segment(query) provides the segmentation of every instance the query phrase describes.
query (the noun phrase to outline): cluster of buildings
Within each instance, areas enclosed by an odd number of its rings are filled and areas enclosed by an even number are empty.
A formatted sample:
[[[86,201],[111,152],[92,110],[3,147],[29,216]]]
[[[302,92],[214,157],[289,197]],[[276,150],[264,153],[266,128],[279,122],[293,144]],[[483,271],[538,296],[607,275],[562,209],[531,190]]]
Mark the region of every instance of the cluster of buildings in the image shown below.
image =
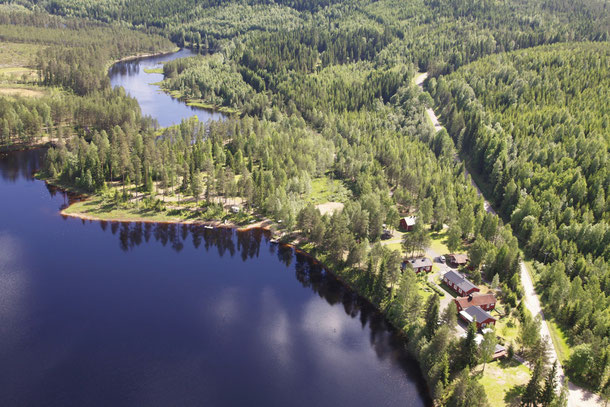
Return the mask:
[[[475,322],[478,329],[484,332],[496,324],[496,320],[489,312],[495,308],[497,301],[493,293],[481,294],[478,287],[457,271],[450,270],[442,276],[442,280],[444,284],[456,293],[458,297],[454,299],[457,309],[459,317],[468,324]],[[433,261],[425,257],[406,259],[401,267],[411,267],[416,274],[432,272]],[[454,268],[467,266],[469,259],[466,254],[448,254],[446,260],[449,265]],[[409,216],[400,219],[400,227],[406,231],[411,231],[415,225],[417,218],[413,216]],[[507,353],[505,348],[501,345],[497,345],[492,359],[505,357]],[[441,261],[445,263],[445,258],[441,255]],[[478,335],[478,339],[482,340],[482,336]]]
[[[457,308],[459,317],[467,323],[471,323],[476,320],[477,329],[483,329],[495,325],[496,319],[488,313],[495,308],[496,302],[496,297],[492,294],[480,294],[479,288],[459,273],[455,271],[449,271],[443,275],[442,280],[446,285],[460,296],[454,299]]]

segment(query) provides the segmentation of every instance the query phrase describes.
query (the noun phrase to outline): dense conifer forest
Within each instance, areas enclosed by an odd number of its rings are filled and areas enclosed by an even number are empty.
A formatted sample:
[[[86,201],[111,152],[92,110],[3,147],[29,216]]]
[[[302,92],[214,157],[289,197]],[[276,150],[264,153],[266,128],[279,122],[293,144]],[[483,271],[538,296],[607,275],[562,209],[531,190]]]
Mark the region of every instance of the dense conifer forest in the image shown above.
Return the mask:
[[[42,173],[47,179],[103,196],[111,205],[122,206],[146,196],[145,204],[161,212],[171,212],[165,197],[193,197],[198,220],[222,218],[226,203],[239,198],[248,212],[280,222],[283,233],[298,241],[388,315],[389,320],[405,332],[435,400],[444,406],[489,405],[483,387],[472,372],[489,358],[477,350],[473,326],[464,338],[454,338],[455,312],[439,314],[438,295],[422,299],[421,280],[411,271],[400,272],[401,253],[380,243],[385,228],[397,228],[401,215],[417,215],[418,225],[401,245],[404,252],[423,252],[430,243],[430,234],[447,229],[455,248],[463,247],[470,255],[470,270],[462,270],[476,281],[494,281],[506,314],[514,317],[520,328],[519,353],[536,368],[522,398],[529,405],[564,405],[564,395],[535,390],[545,380],[556,381],[534,318],[525,309],[519,271],[523,254],[536,260],[537,284],[550,313],[568,333],[573,352],[566,366],[570,377],[605,395],[610,391],[610,300],[609,129],[610,83],[608,35],[610,20],[607,3],[595,0],[494,2],[485,0],[277,1],[144,1],[23,0],[0,2],[0,37],[3,41],[39,47],[28,63],[34,74],[16,81],[45,90],[39,98],[0,95],[0,145],[53,139]],[[152,119],[142,117],[137,102],[120,89],[111,89],[106,73],[110,62],[130,55],[169,51],[177,45],[191,47],[201,55],[164,64],[162,87],[181,99],[238,112],[221,122],[201,123],[193,119],[159,130]],[[329,181],[343,193],[343,210],[322,215],[310,198],[315,184]],[[484,200],[470,183],[466,165],[484,181],[500,217],[485,210]],[[434,106],[448,129],[435,132],[425,112]],[[413,80],[419,71],[430,74],[423,93]]]
[[[470,156],[472,167],[483,175],[492,192],[497,206],[516,232],[526,253],[545,264],[536,266],[540,277],[539,286],[548,304],[548,311],[569,330],[574,344],[579,345],[568,368],[583,381],[593,382],[596,386],[603,385],[610,333],[610,213],[608,203],[610,196],[610,48],[607,43],[580,43],[539,47],[486,58],[462,68],[453,74],[431,82],[430,87],[454,138],[464,155]],[[584,357],[592,357],[594,367],[581,364]]]

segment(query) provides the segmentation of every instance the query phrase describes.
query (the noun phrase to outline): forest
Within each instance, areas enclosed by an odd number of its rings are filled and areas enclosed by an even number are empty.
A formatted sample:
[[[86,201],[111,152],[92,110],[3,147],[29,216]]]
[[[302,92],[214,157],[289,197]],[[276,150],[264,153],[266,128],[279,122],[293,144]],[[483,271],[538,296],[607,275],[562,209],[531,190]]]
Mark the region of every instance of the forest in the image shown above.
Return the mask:
[[[610,49],[607,44],[579,43],[539,47],[485,58],[467,66],[448,76],[430,82],[429,87],[445,119],[450,133],[463,154],[471,157],[471,167],[480,173],[488,184],[497,208],[510,223],[521,242],[526,254],[538,260],[539,287],[548,305],[548,310],[569,332],[573,344],[577,346],[567,368],[581,381],[604,387],[605,365],[609,357],[610,319],[610,148]],[[582,364],[584,356],[596,360],[594,369]]]
[[[523,332],[519,353],[536,367],[522,400],[529,405],[563,405],[563,394],[548,394],[555,377],[533,319],[524,308],[519,273],[520,252],[537,259],[538,284],[550,312],[569,332],[574,351],[568,367],[569,376],[603,393],[608,391],[610,316],[608,156],[608,15],[605,3],[594,1],[499,2],[458,0],[304,1],[105,1],[61,0],[32,2],[20,0],[0,10],[0,37],[9,42],[35,44],[41,48],[31,64],[38,78],[27,80],[47,89],[41,98],[0,97],[0,143],[7,144],[50,136],[55,142],[48,152],[42,175],[63,185],[104,196],[112,205],[125,206],[143,196],[160,211],[169,211],[164,198],[192,196],[199,220],[218,218],[224,203],[240,197],[248,210],[279,222],[287,234],[302,239],[305,248],[336,271],[407,334],[411,351],[419,361],[435,401],[446,406],[488,405],[483,387],[473,374],[476,366],[488,360],[476,350],[472,326],[466,338],[454,338],[455,313],[439,314],[438,295],[423,301],[417,287],[421,284],[412,272],[399,273],[400,253],[380,244],[385,224],[396,229],[400,215],[416,214],[422,225],[403,246],[413,251],[429,244],[429,233],[447,228],[456,245],[468,247],[472,279],[496,280],[507,314],[515,315]],[[177,97],[239,112],[222,122],[201,123],[193,119],[163,130],[141,115],[137,102],[119,89],[111,89],[105,72],[110,62],[130,55],[171,50],[176,46],[190,46],[201,55],[164,64],[162,86]],[[347,188],[350,197],[342,211],[322,215],[307,199],[315,181],[332,180]],[[466,174],[466,166],[483,175],[502,218],[488,212]],[[435,105],[447,129],[435,133],[424,110]],[[412,81],[423,70],[431,76],[423,93]],[[466,163],[456,163],[456,155],[472,158]]]

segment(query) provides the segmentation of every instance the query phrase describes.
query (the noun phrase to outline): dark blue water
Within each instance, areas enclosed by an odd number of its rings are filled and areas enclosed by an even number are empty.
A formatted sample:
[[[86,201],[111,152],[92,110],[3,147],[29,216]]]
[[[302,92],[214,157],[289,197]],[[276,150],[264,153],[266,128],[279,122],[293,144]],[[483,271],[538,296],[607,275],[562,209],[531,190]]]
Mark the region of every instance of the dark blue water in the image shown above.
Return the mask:
[[[261,230],[241,233],[184,226],[90,222],[61,217],[58,212],[69,198],[30,177],[39,164],[40,150],[0,155],[0,406],[406,406],[423,406],[429,404],[417,365],[406,355],[402,341],[394,335],[380,316],[327,273],[289,248],[272,245]]]
[[[143,114],[157,119],[161,128],[180,123],[182,119],[197,116],[200,121],[217,120],[224,118],[223,114],[209,110],[188,106],[181,101],[173,98],[162,91],[158,86],[153,84],[163,80],[163,74],[147,73],[143,69],[161,68],[163,62],[185,57],[197,55],[188,49],[182,49],[176,53],[165,55],[135,59],[114,64],[109,71],[109,75],[112,86],[123,86],[127,93],[138,100]]]

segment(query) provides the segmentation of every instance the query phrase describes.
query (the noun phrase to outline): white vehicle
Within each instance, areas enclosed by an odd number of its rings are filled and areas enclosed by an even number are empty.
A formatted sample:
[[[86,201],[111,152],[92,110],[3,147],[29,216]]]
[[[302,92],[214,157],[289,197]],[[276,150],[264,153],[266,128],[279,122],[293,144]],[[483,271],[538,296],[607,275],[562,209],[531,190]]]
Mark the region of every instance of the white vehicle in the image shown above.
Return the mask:
[[[439,259],[441,263],[445,263],[446,261],[446,260],[445,256],[441,255],[440,257],[439,255]]]

